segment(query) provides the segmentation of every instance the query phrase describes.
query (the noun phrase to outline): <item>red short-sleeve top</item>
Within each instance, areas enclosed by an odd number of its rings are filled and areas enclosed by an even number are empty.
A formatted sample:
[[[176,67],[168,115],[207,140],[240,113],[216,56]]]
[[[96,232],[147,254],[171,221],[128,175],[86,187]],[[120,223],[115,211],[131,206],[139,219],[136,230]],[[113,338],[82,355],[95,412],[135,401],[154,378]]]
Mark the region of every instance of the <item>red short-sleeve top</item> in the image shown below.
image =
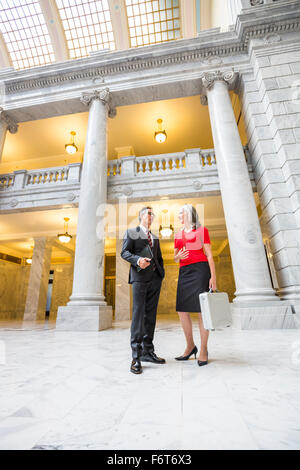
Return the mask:
[[[203,249],[203,244],[210,244],[210,238],[209,233],[206,227],[201,226],[196,229],[194,229],[188,233],[183,230],[180,231],[175,234],[174,244],[174,248],[179,250],[185,247],[185,249],[189,251],[189,255],[188,258],[180,260],[180,267],[199,262],[208,261]]]

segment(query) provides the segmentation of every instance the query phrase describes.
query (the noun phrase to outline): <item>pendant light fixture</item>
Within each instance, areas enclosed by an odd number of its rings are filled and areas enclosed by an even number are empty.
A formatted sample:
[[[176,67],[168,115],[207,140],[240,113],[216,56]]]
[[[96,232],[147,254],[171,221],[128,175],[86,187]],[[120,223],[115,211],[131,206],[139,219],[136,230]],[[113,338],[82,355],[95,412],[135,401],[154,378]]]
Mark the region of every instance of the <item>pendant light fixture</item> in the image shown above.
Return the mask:
[[[28,258],[25,258],[25,262],[27,265],[31,265],[32,263],[32,256]],[[29,248],[31,248],[32,251],[34,247],[33,245]]]
[[[70,219],[71,218],[65,217],[64,220],[65,221],[64,226],[65,233],[59,234],[57,236],[60,242],[63,243],[68,243],[71,241],[72,237],[68,232],[68,222]]]
[[[159,232],[163,238],[167,238],[171,237],[172,234],[174,230],[173,226],[170,223],[170,226],[164,226],[160,225],[159,230]]]
[[[78,147],[75,145],[74,140],[76,133],[75,131],[71,131],[70,133],[71,135],[71,139],[70,143],[66,144],[65,145],[65,150],[70,154],[74,154],[78,151]]]
[[[157,122],[158,126],[158,130],[155,132],[154,137],[157,143],[163,143],[166,141],[167,137],[166,131],[164,130],[162,125],[163,121],[162,119],[158,119]]]
[[[162,212],[162,223],[159,227],[159,231],[160,235],[164,238],[170,238],[172,235],[174,231],[173,225],[169,224],[170,220],[170,217],[168,209],[163,209]]]

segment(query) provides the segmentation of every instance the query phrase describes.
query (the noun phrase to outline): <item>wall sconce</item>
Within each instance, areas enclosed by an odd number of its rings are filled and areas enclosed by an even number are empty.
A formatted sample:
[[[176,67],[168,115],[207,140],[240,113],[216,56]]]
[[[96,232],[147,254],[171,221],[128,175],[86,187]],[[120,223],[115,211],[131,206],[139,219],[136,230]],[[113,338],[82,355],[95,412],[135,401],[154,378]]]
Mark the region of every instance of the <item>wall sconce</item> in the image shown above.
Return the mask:
[[[74,142],[74,138],[76,134],[75,130],[70,132],[71,136],[71,142],[67,144],[65,144],[65,150],[70,154],[74,154],[78,151],[78,147],[76,146]]]
[[[64,220],[65,221],[64,226],[65,233],[56,235],[61,243],[69,243],[71,241],[72,237],[69,233],[68,235],[68,221],[71,220],[67,217],[65,217]]]
[[[166,131],[164,130],[163,129],[162,124],[163,120],[162,119],[158,119],[157,122],[158,126],[158,130],[155,132],[154,137],[157,143],[163,143],[166,141],[167,137]]]

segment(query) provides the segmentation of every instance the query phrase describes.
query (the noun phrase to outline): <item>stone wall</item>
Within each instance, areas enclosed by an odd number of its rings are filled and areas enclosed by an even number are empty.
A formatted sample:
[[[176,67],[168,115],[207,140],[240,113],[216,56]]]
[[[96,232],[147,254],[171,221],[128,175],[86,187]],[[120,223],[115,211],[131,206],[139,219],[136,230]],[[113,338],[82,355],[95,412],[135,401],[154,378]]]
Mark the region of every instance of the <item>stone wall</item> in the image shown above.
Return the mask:
[[[49,320],[56,320],[57,312],[58,307],[66,305],[72,292],[73,274],[73,264],[62,264],[58,265],[52,265],[50,270],[54,270],[52,295],[50,313]]]
[[[161,291],[157,314],[176,314],[176,297],[177,283],[179,271],[179,264],[171,265],[165,264],[165,277],[162,283]]]
[[[256,182],[262,210],[263,226],[270,243],[281,297],[290,301],[294,306],[300,303],[300,103],[299,99],[300,71],[300,51],[299,38],[283,45],[280,37],[274,36],[273,43],[263,48],[252,48],[251,60],[255,73],[244,75],[241,90],[241,100],[243,104],[243,112]]]
[[[4,260],[0,260],[0,320],[22,320],[24,312],[28,285],[30,270],[30,266],[23,266]]]
[[[232,302],[234,297],[235,288],[235,284],[232,265],[231,256],[219,256],[215,261],[216,275],[217,283],[217,287],[218,291],[223,292],[227,292],[230,302]]]

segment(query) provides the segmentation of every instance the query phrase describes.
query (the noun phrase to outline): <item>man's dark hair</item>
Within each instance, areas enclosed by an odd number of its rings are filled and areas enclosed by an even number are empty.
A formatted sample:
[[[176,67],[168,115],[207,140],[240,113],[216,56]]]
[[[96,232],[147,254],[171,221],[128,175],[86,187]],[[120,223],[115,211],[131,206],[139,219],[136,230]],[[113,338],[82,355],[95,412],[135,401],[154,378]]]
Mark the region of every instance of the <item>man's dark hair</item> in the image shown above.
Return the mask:
[[[151,210],[153,210],[153,208],[149,206],[145,207],[143,207],[139,212],[139,220],[141,223],[141,217],[144,212],[150,209]]]

